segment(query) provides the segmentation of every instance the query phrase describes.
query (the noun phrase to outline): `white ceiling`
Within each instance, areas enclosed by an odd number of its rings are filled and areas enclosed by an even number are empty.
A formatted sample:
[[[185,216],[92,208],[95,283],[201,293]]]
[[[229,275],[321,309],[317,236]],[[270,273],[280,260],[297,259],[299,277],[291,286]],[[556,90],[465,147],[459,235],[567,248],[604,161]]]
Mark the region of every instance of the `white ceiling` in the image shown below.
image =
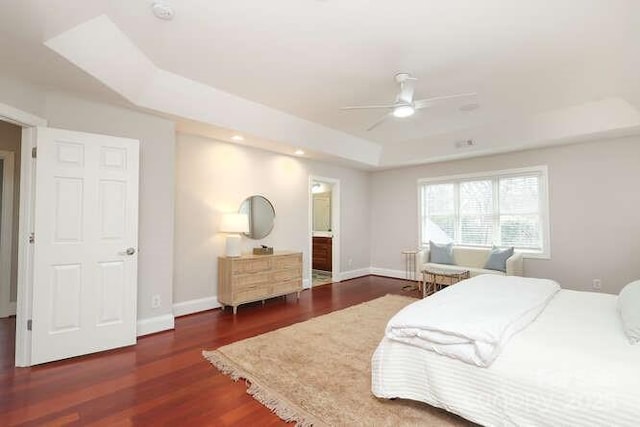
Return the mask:
[[[372,0],[233,0],[165,0],[175,8],[175,19],[168,22],[153,17],[148,0],[8,0],[0,16],[0,71],[49,87],[76,92],[108,102],[130,103],[187,119],[179,123],[181,129],[225,139],[235,131],[246,134],[249,143],[282,152],[298,146],[322,155],[332,155],[371,167],[400,165],[578,140],[604,134],[636,132],[640,126],[640,41],[640,8],[638,0]],[[206,102],[222,102],[224,93],[265,106],[264,114],[277,110],[288,115],[273,116],[274,123],[281,119],[298,130],[296,134],[264,128],[257,122],[230,120],[222,107],[218,117],[180,110],[180,106],[132,95],[113,85],[113,80],[76,58],[78,47],[50,49],[42,43],[102,14],[156,69],[183,78],[180,82],[192,81],[219,90],[196,108],[207,109]],[[416,76],[416,99],[462,92],[477,92],[479,109],[469,112],[459,111],[459,104],[445,103],[406,119],[391,119],[369,133],[365,129],[381,115],[379,111],[339,111],[343,105],[393,102],[397,88],[392,78],[396,72],[408,72]],[[477,145],[464,153],[455,150],[454,141],[473,138]],[[598,119],[598,127],[580,127],[580,121]],[[239,103],[235,115],[251,105]],[[352,144],[352,150],[341,150],[340,146]],[[353,154],[370,150],[370,156]],[[303,120],[291,122],[289,114]]]

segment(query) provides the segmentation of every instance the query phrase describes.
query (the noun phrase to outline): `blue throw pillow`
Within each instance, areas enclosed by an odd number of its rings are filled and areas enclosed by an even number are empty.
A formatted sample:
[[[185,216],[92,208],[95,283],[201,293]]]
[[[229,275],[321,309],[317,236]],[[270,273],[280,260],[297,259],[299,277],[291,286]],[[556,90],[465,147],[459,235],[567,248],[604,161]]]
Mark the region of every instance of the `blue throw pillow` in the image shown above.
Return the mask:
[[[512,256],[514,252],[514,246],[506,249],[501,249],[494,246],[491,250],[489,257],[484,267],[486,269],[501,271],[506,273],[506,260]]]
[[[453,243],[443,244],[439,244],[432,241],[429,242],[430,250],[430,262],[433,263],[454,265],[455,264],[453,256]]]

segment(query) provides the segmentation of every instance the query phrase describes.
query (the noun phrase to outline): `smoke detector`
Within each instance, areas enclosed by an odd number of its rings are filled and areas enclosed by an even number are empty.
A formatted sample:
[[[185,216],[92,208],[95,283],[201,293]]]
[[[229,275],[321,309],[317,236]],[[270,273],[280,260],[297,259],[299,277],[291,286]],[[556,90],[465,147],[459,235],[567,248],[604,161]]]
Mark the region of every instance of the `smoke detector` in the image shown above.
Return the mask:
[[[154,1],[151,6],[154,15],[158,18],[164,20],[172,20],[174,16],[174,11],[172,7],[165,3],[161,1]]]

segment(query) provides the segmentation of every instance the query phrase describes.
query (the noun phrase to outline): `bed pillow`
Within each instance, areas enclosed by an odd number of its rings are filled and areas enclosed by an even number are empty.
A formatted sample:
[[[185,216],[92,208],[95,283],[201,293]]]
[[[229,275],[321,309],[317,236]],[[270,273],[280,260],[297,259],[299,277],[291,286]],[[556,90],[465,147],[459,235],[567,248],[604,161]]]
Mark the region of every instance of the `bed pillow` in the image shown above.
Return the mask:
[[[484,267],[486,269],[501,271],[506,273],[506,260],[512,256],[514,252],[514,246],[506,249],[501,249],[494,246],[491,250],[487,261]]]
[[[455,265],[453,255],[453,243],[444,244],[440,244],[430,241],[429,244],[430,248],[430,252],[429,261],[432,263]]]
[[[617,301],[617,307],[620,315],[624,330],[631,343],[636,344],[640,342],[640,280],[629,283],[625,286],[619,294]]]

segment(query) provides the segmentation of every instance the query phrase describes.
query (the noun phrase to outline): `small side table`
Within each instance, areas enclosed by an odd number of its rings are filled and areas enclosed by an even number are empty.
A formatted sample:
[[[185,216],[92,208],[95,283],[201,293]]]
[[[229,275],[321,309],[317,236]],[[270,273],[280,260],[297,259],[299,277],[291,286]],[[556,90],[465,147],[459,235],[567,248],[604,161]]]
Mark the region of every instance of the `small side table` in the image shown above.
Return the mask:
[[[405,279],[410,280],[417,281],[416,274],[417,258],[418,250],[405,250],[401,252],[404,258],[405,266]]]
[[[451,269],[427,268],[422,270],[423,282],[422,286],[423,294],[423,298],[434,293],[438,290],[438,287],[445,286],[449,286],[457,283],[462,280],[470,278],[470,274],[469,270],[463,269]]]

